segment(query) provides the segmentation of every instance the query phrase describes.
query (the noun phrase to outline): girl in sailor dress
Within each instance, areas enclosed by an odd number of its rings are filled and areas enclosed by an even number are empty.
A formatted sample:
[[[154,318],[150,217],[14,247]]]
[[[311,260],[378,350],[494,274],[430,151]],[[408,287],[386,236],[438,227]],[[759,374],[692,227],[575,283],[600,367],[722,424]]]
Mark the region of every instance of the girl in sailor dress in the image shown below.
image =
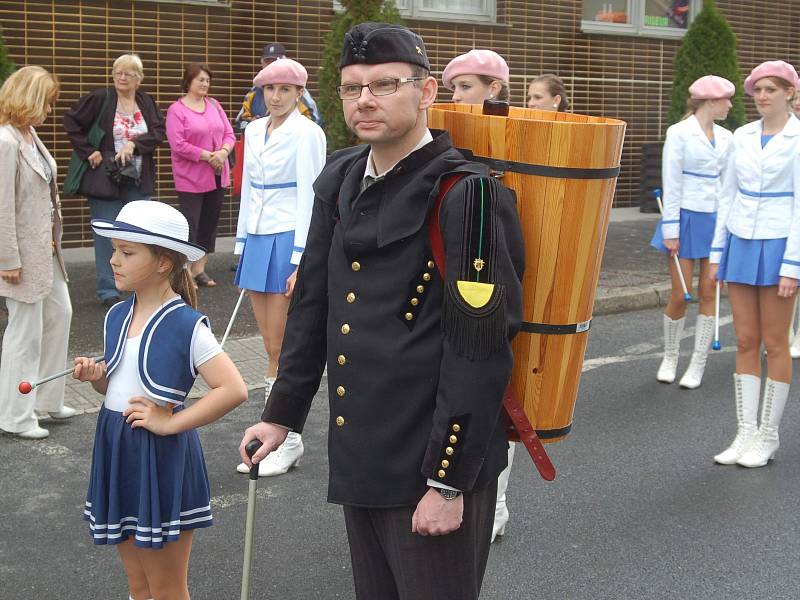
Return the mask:
[[[235,253],[241,255],[235,279],[236,286],[247,290],[268,357],[267,370],[265,374],[265,398],[268,398],[277,374],[289,303],[306,242],[314,200],[313,183],[324,166],[326,147],[325,135],[320,127],[299,112],[298,103],[302,98],[308,76],[304,66],[290,58],[272,61],[254,77],[254,86],[263,88],[270,115],[251,122],[245,131],[243,177],[236,238]],[[291,431],[285,442],[259,464],[259,476],[272,476],[285,473],[298,463],[304,451],[300,434]],[[249,473],[249,467],[242,462],[236,469],[242,473]]]
[[[676,378],[681,337],[684,327],[687,307],[673,255],[677,254],[688,292],[692,293],[692,276],[695,260],[700,264],[699,307],[695,330],[695,343],[689,366],[678,385],[691,389],[700,387],[714,330],[714,284],[707,276],[719,194],[721,189],[721,176],[725,166],[733,135],[713,121],[726,119],[735,90],[734,84],[721,77],[708,75],[698,79],[689,88],[688,112],[684,119],[668,128],[665,141],[662,160],[663,214],[650,244],[669,256],[667,262],[671,278],[671,295],[663,316],[664,355],[657,373],[657,381],[671,384]]]
[[[113,306],[106,315],[104,330],[104,363],[85,357],[76,357],[73,378],[89,382],[105,399],[98,418],[84,515],[95,544],[111,544],[117,547],[127,575],[131,600],[159,598],[189,600],[187,576],[193,529],[212,525],[209,485],[202,449],[195,428],[216,420],[247,399],[247,390],[236,368],[210,332],[208,319],[194,308],[196,299],[186,263],[203,257],[203,249],[188,242],[189,224],[179,211],[161,202],[133,201],[124,207],[115,221],[92,220],[92,227],[98,235],[111,238],[113,249],[111,263],[117,289],[133,292],[130,298]],[[183,404],[199,372],[210,388],[208,394],[186,409]]]
[[[755,67],[745,82],[745,91],[753,97],[761,119],[736,129],[727,168],[730,175],[724,182],[712,251],[710,276],[727,283],[737,339],[736,370],[734,374],[737,433],[732,444],[713,459],[720,464],[737,464],[748,467],[765,466],[779,447],[778,429],[788,396],[792,373],[788,336],[800,270],[800,120],[790,113],[790,104],[798,86],[798,76],[793,66],[783,61],[769,61]],[[758,418],[761,388],[761,343],[766,347],[767,373],[759,425]]]

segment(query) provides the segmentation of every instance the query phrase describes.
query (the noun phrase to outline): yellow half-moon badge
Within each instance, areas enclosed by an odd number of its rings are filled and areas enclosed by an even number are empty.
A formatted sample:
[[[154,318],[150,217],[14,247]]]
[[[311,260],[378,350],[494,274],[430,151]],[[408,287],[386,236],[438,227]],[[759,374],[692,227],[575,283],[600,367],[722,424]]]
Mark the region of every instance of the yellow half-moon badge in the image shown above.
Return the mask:
[[[494,284],[465,281],[458,280],[456,283],[458,291],[463,300],[470,306],[477,309],[485,306],[491,299],[494,289]]]

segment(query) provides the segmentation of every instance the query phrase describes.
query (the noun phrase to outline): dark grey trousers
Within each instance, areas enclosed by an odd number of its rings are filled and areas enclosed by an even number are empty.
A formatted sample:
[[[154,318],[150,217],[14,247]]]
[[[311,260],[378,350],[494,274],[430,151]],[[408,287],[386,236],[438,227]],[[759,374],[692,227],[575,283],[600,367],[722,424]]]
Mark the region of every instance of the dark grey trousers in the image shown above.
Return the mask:
[[[343,507],[350,548],[357,600],[478,600],[488,557],[496,500],[496,483],[489,488],[464,495],[464,515],[461,527],[453,533],[442,536],[422,536],[411,532],[411,520],[416,507],[382,508]]]

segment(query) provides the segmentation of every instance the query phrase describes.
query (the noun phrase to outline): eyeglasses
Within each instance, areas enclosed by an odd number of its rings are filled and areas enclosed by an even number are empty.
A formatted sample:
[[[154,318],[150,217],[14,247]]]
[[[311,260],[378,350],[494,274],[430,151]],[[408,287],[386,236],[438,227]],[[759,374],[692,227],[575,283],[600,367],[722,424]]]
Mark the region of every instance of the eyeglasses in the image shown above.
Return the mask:
[[[373,96],[377,97],[390,95],[396,92],[400,84],[424,80],[426,78],[418,77],[401,77],[399,78],[387,78],[376,80],[364,85],[356,84],[350,84],[340,85],[336,87],[337,93],[340,99],[345,100],[354,100],[360,98],[363,88],[367,87]]]
[[[139,77],[138,73],[125,71],[116,71],[112,73],[112,74],[115,79],[120,79],[124,77],[128,79],[136,79]]]

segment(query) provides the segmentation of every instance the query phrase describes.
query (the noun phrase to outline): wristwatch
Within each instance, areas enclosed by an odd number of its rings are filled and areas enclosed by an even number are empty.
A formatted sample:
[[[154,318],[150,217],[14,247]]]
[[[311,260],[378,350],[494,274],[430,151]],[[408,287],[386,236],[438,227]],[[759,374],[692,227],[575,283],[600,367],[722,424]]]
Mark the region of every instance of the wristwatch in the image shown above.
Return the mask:
[[[448,501],[456,499],[457,497],[461,495],[461,492],[457,490],[442,488],[436,488],[437,492],[440,494],[443,499]]]

